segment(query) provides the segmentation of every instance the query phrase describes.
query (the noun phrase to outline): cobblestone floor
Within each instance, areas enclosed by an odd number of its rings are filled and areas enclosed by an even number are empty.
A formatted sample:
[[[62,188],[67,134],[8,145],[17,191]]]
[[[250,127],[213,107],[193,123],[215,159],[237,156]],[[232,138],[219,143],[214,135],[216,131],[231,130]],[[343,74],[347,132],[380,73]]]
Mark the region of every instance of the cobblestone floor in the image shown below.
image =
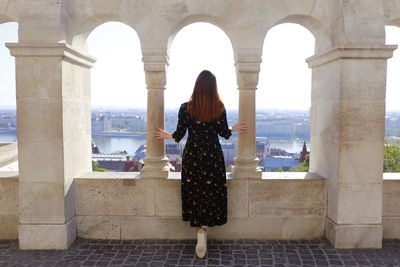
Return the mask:
[[[400,266],[400,240],[383,240],[383,249],[355,249],[349,250],[333,249],[326,239],[300,240],[208,240],[208,251],[205,259],[197,259],[195,255],[195,240],[101,240],[77,239],[67,251],[18,251],[18,241],[0,241],[0,266],[130,266]]]

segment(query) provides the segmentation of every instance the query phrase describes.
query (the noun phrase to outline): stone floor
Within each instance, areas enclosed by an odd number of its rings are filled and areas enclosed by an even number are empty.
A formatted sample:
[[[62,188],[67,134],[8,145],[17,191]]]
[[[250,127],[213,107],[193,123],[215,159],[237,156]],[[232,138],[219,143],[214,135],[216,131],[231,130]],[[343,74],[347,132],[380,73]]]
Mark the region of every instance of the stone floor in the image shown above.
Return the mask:
[[[349,250],[333,249],[326,239],[300,240],[225,240],[221,241],[213,240],[208,240],[208,253],[204,259],[197,259],[194,252],[195,240],[105,240],[77,239],[67,251],[18,251],[18,241],[0,241],[0,266],[130,266],[400,266],[400,240],[383,240],[383,249],[355,249]]]

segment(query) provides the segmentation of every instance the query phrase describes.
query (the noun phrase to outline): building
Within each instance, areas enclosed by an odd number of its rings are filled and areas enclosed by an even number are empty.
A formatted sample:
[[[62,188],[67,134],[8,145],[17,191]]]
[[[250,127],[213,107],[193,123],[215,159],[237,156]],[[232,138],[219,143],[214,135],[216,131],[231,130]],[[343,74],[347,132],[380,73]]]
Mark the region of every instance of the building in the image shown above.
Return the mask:
[[[234,143],[221,143],[221,148],[223,152],[225,164],[226,167],[229,167],[229,165],[233,165],[234,163],[234,159],[236,155],[236,148]]]
[[[100,133],[110,131],[112,130],[112,120],[110,120],[107,116],[101,115],[100,116],[94,117],[93,116],[91,120],[92,130],[92,134]]]
[[[127,172],[136,172],[141,171],[144,165],[143,159],[139,156],[136,158],[131,158],[128,156],[125,164],[125,168],[124,171]]]
[[[182,169],[182,159],[183,145],[180,143],[167,143],[166,146],[166,156],[168,157],[169,161],[169,167],[171,171],[176,172],[180,172]]]
[[[98,147],[92,138],[91,142],[92,154],[100,154],[100,151]]]
[[[259,161],[259,166],[263,166],[265,161],[265,157],[266,157],[269,151],[269,144],[270,143],[266,144],[260,142],[256,142],[256,156],[258,157]]]
[[[300,153],[299,158],[299,162],[301,163],[305,160],[306,156],[307,155],[311,153],[307,151],[306,142],[307,141],[304,141],[302,151]]]
[[[275,172],[280,170],[278,169],[282,169],[284,171],[289,171],[289,170],[298,166],[299,162],[299,161],[292,157],[282,156],[277,156],[275,157],[267,157],[265,158],[264,169],[265,172]]]
[[[124,172],[125,170],[125,166],[127,162],[127,157],[126,155],[104,154],[93,154],[92,159],[95,163],[96,162],[99,168],[103,168],[112,172]]]

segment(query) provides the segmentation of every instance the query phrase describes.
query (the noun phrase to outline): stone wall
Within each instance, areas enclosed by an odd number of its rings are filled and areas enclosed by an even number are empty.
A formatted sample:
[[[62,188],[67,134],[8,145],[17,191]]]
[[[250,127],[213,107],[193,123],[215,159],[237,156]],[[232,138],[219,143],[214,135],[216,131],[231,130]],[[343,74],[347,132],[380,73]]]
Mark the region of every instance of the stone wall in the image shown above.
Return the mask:
[[[115,178],[115,174],[109,173],[109,178],[101,174],[91,174],[75,179],[76,197],[75,202],[78,230],[78,236],[86,238],[127,239],[161,239],[165,238],[176,239],[195,238],[195,231],[189,226],[189,222],[183,222],[181,214],[180,180],[178,176],[166,179],[128,179],[123,177]],[[209,229],[209,238],[220,239],[246,238],[275,239],[302,238],[314,238],[323,236],[326,212],[327,190],[327,180],[319,177],[307,178],[310,174],[301,173],[283,174],[264,173],[263,179],[228,179],[228,223],[223,226],[216,226]],[[98,180],[99,175],[104,176]]]
[[[382,222],[383,226],[383,238],[398,239],[400,238],[400,173],[384,173],[383,192]]]
[[[18,174],[9,172],[0,172],[0,239],[18,239],[19,212],[18,189],[19,183]]]
[[[175,239],[196,238],[188,222],[183,222],[181,218],[180,181],[177,173],[170,179],[144,179],[134,178],[132,173],[93,173],[75,179],[76,192],[75,199],[78,236],[84,238],[115,239],[166,238]],[[246,238],[291,239],[323,237],[327,203],[327,180],[319,177],[308,178],[302,173],[263,173],[263,180],[252,179],[228,180],[228,223],[223,226],[217,226],[209,229],[209,237],[215,239]],[[0,176],[0,239],[18,239],[18,174],[2,172]],[[383,184],[383,238],[400,238],[400,174],[385,173]]]

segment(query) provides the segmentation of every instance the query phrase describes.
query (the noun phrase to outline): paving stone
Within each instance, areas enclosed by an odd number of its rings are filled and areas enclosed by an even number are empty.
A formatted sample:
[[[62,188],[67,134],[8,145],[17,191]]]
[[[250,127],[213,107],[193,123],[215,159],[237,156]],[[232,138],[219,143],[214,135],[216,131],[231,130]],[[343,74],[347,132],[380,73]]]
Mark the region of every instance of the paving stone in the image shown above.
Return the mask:
[[[173,266],[284,266],[333,266],[400,266],[400,240],[383,240],[383,249],[333,249],[326,239],[305,240],[210,240],[207,253],[204,259],[198,259],[195,254],[195,246],[196,240],[103,240],[77,239],[68,250],[60,251],[55,250],[43,251],[36,250],[26,251],[18,249],[18,241],[12,240],[0,240],[0,266],[18,266],[22,267],[31,266]]]

